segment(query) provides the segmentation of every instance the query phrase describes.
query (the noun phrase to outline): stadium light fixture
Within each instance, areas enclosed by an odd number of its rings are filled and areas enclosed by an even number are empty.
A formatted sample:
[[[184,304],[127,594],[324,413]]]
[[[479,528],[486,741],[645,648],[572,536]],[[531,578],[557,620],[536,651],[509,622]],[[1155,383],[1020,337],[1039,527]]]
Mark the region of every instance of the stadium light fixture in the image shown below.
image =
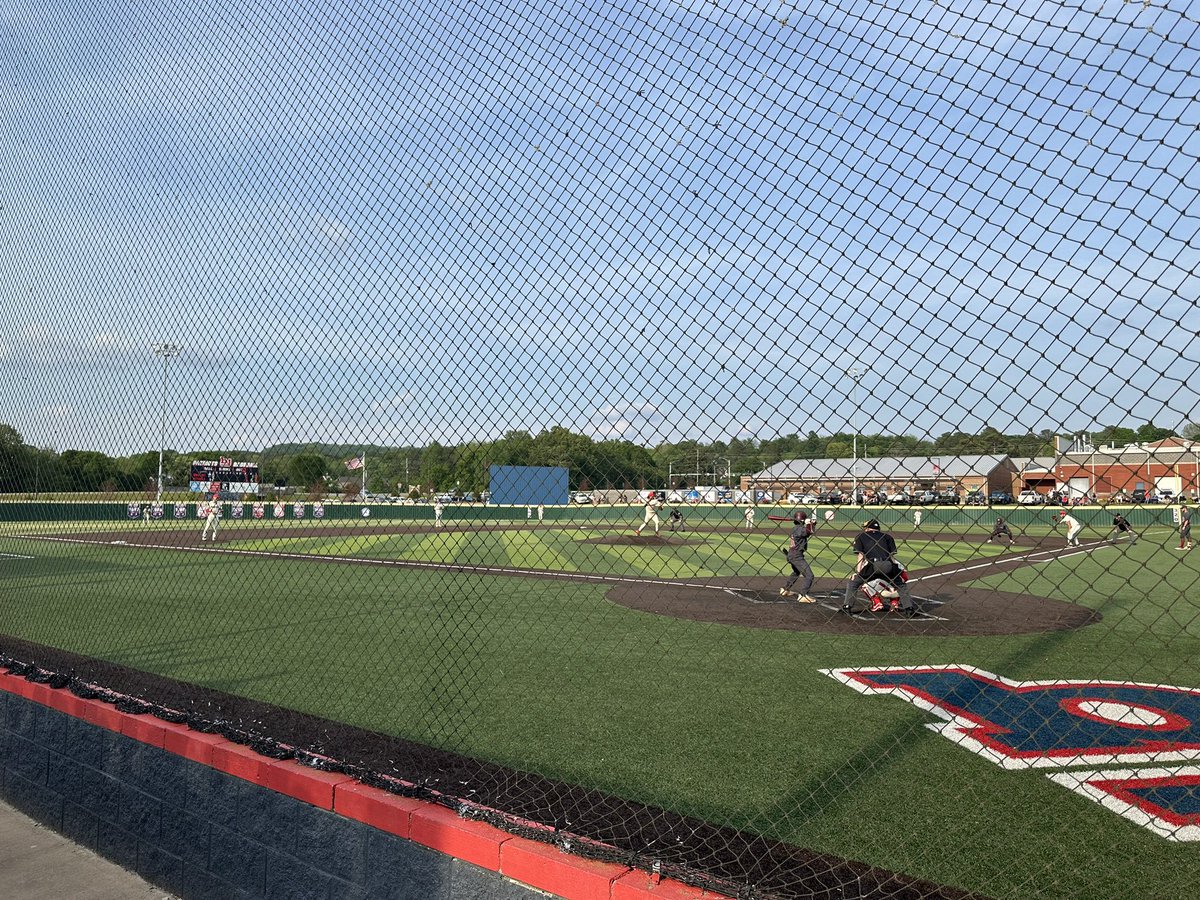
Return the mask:
[[[156,503],[161,503],[163,488],[163,455],[165,443],[165,435],[168,388],[168,361],[182,352],[182,347],[174,344],[166,343],[156,343],[154,347],[154,353],[163,359],[163,389],[162,412],[160,432],[160,443],[156,497]]]
[[[852,495],[855,505],[859,504],[859,497],[857,467],[858,409],[858,385],[865,372],[864,368],[854,366],[845,371],[847,375],[854,380],[853,397],[852,424],[853,433],[852,482],[853,482]]]

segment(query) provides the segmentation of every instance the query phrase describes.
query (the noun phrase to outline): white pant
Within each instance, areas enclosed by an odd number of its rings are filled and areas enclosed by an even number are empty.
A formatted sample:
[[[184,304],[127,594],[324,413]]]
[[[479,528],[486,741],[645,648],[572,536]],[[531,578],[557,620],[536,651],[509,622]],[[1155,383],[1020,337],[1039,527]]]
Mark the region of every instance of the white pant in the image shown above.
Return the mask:
[[[1066,537],[1068,545],[1079,545],[1078,535],[1082,528],[1081,524],[1074,526],[1069,526],[1068,528]]]
[[[639,534],[648,524],[653,524],[655,534],[659,534],[660,521],[656,510],[650,509],[646,509],[644,521],[635,531]]]
[[[205,524],[202,533],[202,540],[206,539],[211,526],[212,534],[212,540],[216,541],[218,520],[220,518],[214,513],[210,513],[206,518]]]

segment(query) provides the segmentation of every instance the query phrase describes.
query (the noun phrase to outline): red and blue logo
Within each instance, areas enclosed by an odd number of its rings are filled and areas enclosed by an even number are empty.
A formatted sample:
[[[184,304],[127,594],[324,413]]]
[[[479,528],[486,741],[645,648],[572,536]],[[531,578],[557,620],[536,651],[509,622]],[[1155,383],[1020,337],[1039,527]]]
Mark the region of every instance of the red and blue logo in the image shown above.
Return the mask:
[[[968,666],[941,666],[833,669],[821,671],[866,695],[889,695],[906,701],[944,720],[926,727],[1006,769],[1059,768],[1177,762],[1200,759],[1200,693],[1199,689],[1120,681],[1014,681]],[[1051,779],[1159,833],[1176,840],[1200,840],[1200,768],[1190,767],[1175,769],[1135,769],[1055,774]]]

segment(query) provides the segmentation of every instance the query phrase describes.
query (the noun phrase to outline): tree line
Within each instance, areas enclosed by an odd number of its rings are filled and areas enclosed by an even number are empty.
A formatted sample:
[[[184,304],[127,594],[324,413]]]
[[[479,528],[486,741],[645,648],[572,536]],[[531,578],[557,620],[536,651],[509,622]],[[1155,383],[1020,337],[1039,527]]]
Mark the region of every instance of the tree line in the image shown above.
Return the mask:
[[[979,454],[1031,457],[1055,455],[1053,431],[1006,435],[989,426],[978,433],[948,432],[929,439],[900,435],[837,433],[823,436],[814,431],[761,440],[747,439],[665,442],[648,449],[627,440],[596,440],[557,426],[536,434],[516,429],[493,441],[474,441],[448,446],[435,442],[423,447],[392,447],[328,444],[278,444],[257,452],[228,449],[163,450],[164,491],[187,491],[191,461],[227,456],[258,463],[265,491],[287,488],[307,492],[356,494],[361,490],[380,493],[421,495],[444,491],[478,494],[486,489],[490,465],[561,466],[570,472],[570,490],[690,487],[699,484],[735,484],[739,478],[788,459],[850,458],[857,443],[858,457],[913,456],[948,457]],[[158,472],[158,450],[117,458],[95,451],[28,446],[14,427],[0,423],[0,493],[35,495],[79,492],[155,492]],[[1107,426],[1089,434],[1095,446],[1150,442],[1177,435],[1173,430],[1147,423],[1136,426]],[[361,470],[346,468],[346,461],[366,453],[367,484],[361,482]],[[1200,438],[1200,425],[1189,424],[1182,429],[1185,438]]]

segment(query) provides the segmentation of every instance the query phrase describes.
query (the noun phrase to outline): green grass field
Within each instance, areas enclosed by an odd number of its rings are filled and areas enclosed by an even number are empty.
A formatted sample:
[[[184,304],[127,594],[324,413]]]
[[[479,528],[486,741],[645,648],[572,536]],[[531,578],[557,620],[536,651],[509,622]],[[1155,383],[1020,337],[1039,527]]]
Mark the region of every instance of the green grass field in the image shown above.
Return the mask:
[[[758,530],[690,533],[687,544],[664,547],[613,546],[591,540],[613,532],[593,520],[587,529],[556,527],[382,535],[350,523],[333,536],[260,537],[250,522],[225,527],[220,547],[290,556],[201,554],[170,550],[30,541],[18,535],[38,528],[6,525],[0,539],[1,633],[519,767],[786,841],[1002,898],[1191,898],[1200,879],[1200,845],[1170,842],[1047,780],[1045,770],[1006,771],[926,729],[935,717],[893,697],[864,697],[820,672],[821,668],[966,663],[1012,679],[1096,678],[1200,686],[1200,553],[1176,554],[1168,528],[1150,529],[1135,548],[1110,548],[983,577],[973,586],[1063,598],[1101,611],[1102,622],[1077,631],[1001,637],[917,638],[757,630],[673,619],[625,609],[605,599],[606,585],[475,573],[459,567],[507,567],[673,579],[782,574],[784,525],[760,523]],[[1003,554],[1001,549],[960,541],[944,529],[901,544],[910,569]],[[826,529],[810,554],[817,577],[847,574],[850,530]],[[454,566],[443,570],[334,564],[317,556],[419,561]],[[85,526],[59,523],[44,533],[81,532]],[[194,539],[199,526],[187,521],[178,532]]]

